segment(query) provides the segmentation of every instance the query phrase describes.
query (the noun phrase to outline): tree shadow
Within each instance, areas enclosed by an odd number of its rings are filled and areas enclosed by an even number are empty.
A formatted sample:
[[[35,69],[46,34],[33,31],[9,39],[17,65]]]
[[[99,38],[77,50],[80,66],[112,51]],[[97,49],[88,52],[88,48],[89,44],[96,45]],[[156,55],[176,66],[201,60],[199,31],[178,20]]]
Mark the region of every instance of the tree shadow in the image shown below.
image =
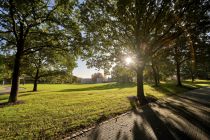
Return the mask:
[[[185,99],[192,100],[193,102],[197,102],[195,103],[206,105],[204,104],[208,105],[208,103],[210,103],[210,95],[209,97],[210,90],[207,90],[207,88],[204,88],[200,89],[194,90],[189,93],[187,93],[187,92],[183,94],[177,95],[179,98],[183,98]],[[210,106],[208,106],[206,106],[208,107]]]
[[[164,124],[164,123],[156,114],[151,108],[149,105],[141,106],[140,106],[136,97],[130,97],[128,99],[132,108],[133,113],[138,117],[142,118],[142,122],[140,122],[136,120],[134,120],[134,125],[132,131],[133,139],[136,140],[142,139],[145,140],[149,140],[153,139],[150,132],[154,133],[155,137],[160,140],[165,139],[163,140],[168,139],[172,140],[174,139],[172,135],[169,131]],[[158,100],[156,97],[152,96],[147,96],[146,98],[149,104],[154,103]],[[150,130],[147,129],[150,128]]]
[[[1,97],[0,100],[1,101],[8,99],[8,96],[4,96],[6,97]]]
[[[24,92],[19,92],[18,95],[18,97],[26,96],[30,95],[34,95],[35,94],[31,93],[33,91],[22,91]],[[0,98],[0,102],[2,100],[8,99],[8,96],[5,96],[5,98]],[[3,95],[9,95],[9,93],[4,93],[6,94],[0,94],[0,96]],[[30,92],[30,93],[29,94],[29,92]]]
[[[99,140],[100,138],[100,136],[101,132],[99,128],[97,128],[93,130],[90,134],[88,138],[88,140]]]
[[[138,102],[137,96],[129,96],[126,98],[128,98],[132,111],[134,111],[134,112],[138,110],[138,109],[142,107],[142,105],[140,105],[139,100]],[[156,102],[158,99],[158,98],[152,95],[148,95],[147,97],[146,95],[146,99],[148,103]]]
[[[192,103],[190,107],[185,105],[183,102],[184,101],[183,99],[182,103],[167,102],[163,104],[158,104],[159,107],[168,110],[177,116],[177,118],[171,117],[170,119],[167,119],[165,123],[166,123],[173,133],[174,131],[174,135],[180,139],[207,139],[202,136],[198,138],[197,136],[202,134],[206,136],[209,140],[210,136],[209,134],[210,130],[210,123],[209,119],[210,113],[209,111],[205,111],[200,108],[194,109],[195,110],[190,109],[193,105],[194,103],[196,107],[198,104],[194,102]],[[175,125],[170,122],[173,122],[177,125]],[[179,118],[180,118],[183,120],[176,119]],[[188,131],[188,132],[186,131],[187,129]]]
[[[192,81],[184,81],[183,83],[187,85],[192,85],[195,86],[196,88],[202,88],[203,86],[201,86],[201,85],[210,85],[210,80],[207,81],[206,79],[205,81],[195,81],[195,82],[192,82]],[[199,85],[200,84],[200,85]]]
[[[79,91],[83,91],[98,90],[103,90],[116,89],[116,88],[120,89],[134,87],[137,85],[134,83],[113,83],[111,84],[107,84],[99,86],[95,85],[95,86],[83,88],[71,89],[72,88],[68,89],[61,90],[58,92],[70,92]]]
[[[192,139],[203,139],[210,138],[209,131],[210,133],[210,113],[209,109],[203,109],[204,106],[210,108],[210,102],[206,102],[206,104],[201,103],[196,100],[188,99],[188,97],[182,97],[176,96],[178,97],[174,99],[180,101],[178,102],[172,100],[164,102],[154,102],[141,108],[134,106],[133,112],[141,118],[142,118],[143,122],[138,123],[138,121],[134,121],[134,125],[132,131],[133,139],[137,140],[142,139],[146,140],[155,139],[161,140],[164,139],[171,139],[169,140],[177,139],[181,139],[185,140]],[[161,110],[166,110],[174,114],[169,117],[165,113],[161,113],[160,114]],[[155,138],[151,138],[151,133],[154,133]],[[160,109],[154,110],[152,106],[157,106],[155,107]],[[133,102],[130,104],[136,104],[132,101],[137,101],[135,100],[129,100]],[[191,129],[187,133],[186,129]],[[190,128],[191,125],[194,128]]]
[[[135,114],[140,116],[143,120],[143,122],[138,124],[138,122],[136,121],[134,121],[134,126],[132,131],[133,135],[133,139],[135,140],[139,140],[140,138],[145,140],[149,140],[152,139],[151,134],[154,133],[154,136],[159,140],[174,140],[174,138],[172,134],[171,134],[169,130],[166,126],[165,124],[153,110],[147,105],[148,106],[144,106],[141,110],[144,112],[135,112]]]
[[[197,89],[197,88],[185,85],[181,86],[176,86],[172,84],[162,84],[159,86],[153,86],[154,89],[166,95],[175,95],[175,94],[184,92]]]
[[[2,108],[6,107],[11,106],[22,104],[26,103],[25,102],[21,100],[17,101],[15,103],[11,103],[7,102],[0,103],[0,108]]]
[[[201,115],[196,115],[198,114],[194,113],[199,110],[195,110],[195,112],[192,112],[191,110],[182,104],[175,104],[167,102],[164,107],[165,108],[169,110],[178,116],[183,118],[192,124],[192,125],[202,129],[204,132],[204,133],[208,134],[210,131],[210,125],[208,124],[208,120],[204,120],[206,119],[199,116]],[[206,114],[204,114],[203,110],[198,112],[202,112],[202,115],[210,115],[210,113]],[[159,106],[160,107],[162,107],[160,103]]]
[[[93,131],[92,131],[90,137],[89,135],[89,140],[93,139],[97,140],[105,138],[109,139],[124,140],[132,139],[137,140],[143,139],[144,140],[151,140],[155,139],[160,140],[176,140],[174,139],[187,140],[200,139],[204,140],[210,138],[210,102],[206,101],[204,105],[198,96],[195,96],[196,100],[188,97],[190,94],[184,94],[181,96],[173,96],[172,98],[168,98],[164,100],[155,101],[152,97],[152,101],[147,105],[140,107],[135,96],[128,97],[129,100],[132,107],[133,113],[135,116],[132,120],[133,124],[128,126],[131,131],[127,131],[123,130],[118,126],[114,126],[117,124],[110,123],[111,127],[116,127],[117,129],[109,135],[111,138],[105,137],[108,135],[103,133],[104,129],[100,129],[100,126]],[[205,94],[210,96],[208,92],[204,92],[203,94],[200,93],[201,95]],[[198,92],[202,90],[196,90]],[[192,95],[195,94],[191,92]]]
[[[9,96],[3,96],[3,95],[9,95],[9,93],[6,94],[0,94],[0,106],[3,106],[6,107],[7,106],[8,102],[1,102],[5,100],[8,100]],[[31,95],[35,95],[33,93],[28,93],[32,91],[21,91],[20,93],[18,93],[18,97],[32,96]],[[14,104],[18,104],[19,100],[17,101],[17,103]],[[3,96],[3,97],[2,97]],[[5,106],[6,105],[6,106]]]

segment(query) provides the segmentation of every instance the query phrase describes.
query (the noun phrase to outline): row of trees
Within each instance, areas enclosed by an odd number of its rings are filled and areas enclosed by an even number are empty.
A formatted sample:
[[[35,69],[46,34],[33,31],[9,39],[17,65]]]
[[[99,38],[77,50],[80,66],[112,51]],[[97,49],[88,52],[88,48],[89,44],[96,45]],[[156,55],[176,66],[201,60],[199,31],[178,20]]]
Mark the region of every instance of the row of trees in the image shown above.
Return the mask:
[[[1,52],[12,54],[14,57],[12,75],[12,85],[9,100],[9,102],[16,102],[17,98],[19,81],[19,77],[21,73],[25,73],[31,76],[34,80],[34,91],[38,90],[37,89],[37,80],[44,76],[65,72],[71,72],[72,68],[74,68],[76,56],[80,51],[81,34],[79,29],[79,25],[76,20],[77,14],[76,6],[78,2],[74,1],[53,1],[49,0],[47,1],[39,0],[35,1],[21,0],[4,0],[0,2],[0,26],[1,30],[0,34]]]
[[[175,0],[140,0],[119,0],[115,1],[109,0],[106,1],[95,0],[91,1],[87,1],[83,4],[81,9],[82,15],[82,22],[84,23],[86,36],[94,47],[94,53],[88,64],[92,66],[105,68],[109,67],[115,62],[123,63],[125,56],[131,57],[135,63],[129,66],[136,73],[137,79],[137,96],[141,104],[145,104],[147,102],[145,98],[143,86],[143,72],[148,65],[152,65],[156,82],[158,85],[160,68],[164,66],[167,70],[168,66],[162,65],[162,60],[168,62],[169,66],[173,63],[176,64],[178,80],[180,77],[180,66],[190,57],[188,62],[190,66],[190,70],[192,74],[192,79],[194,79],[196,66],[195,62],[196,58],[199,54],[198,50],[202,48],[206,50],[209,43],[209,9],[210,3],[206,0],[189,0],[185,1]],[[207,63],[206,57],[209,53],[205,53],[205,59]],[[178,84],[181,85],[180,80]]]
[[[2,0],[0,3],[0,29],[1,49],[15,55],[12,78],[12,85],[9,102],[14,102],[17,100],[18,86],[18,81],[21,70],[21,66],[24,66],[24,60],[33,66],[36,72],[35,80],[37,72],[37,68],[42,68],[37,64],[32,64],[33,59],[43,64],[42,66],[56,64],[53,68],[61,68],[60,62],[50,58],[57,58],[57,52],[66,53],[72,58],[66,62],[72,62],[79,55],[83,58],[89,58],[87,64],[91,67],[95,67],[104,69],[106,73],[114,63],[124,63],[124,58],[129,56],[135,62],[127,66],[134,71],[137,78],[137,96],[141,104],[145,104],[147,102],[144,95],[143,80],[145,68],[151,65],[156,83],[160,81],[160,70],[167,69],[169,64],[176,64],[178,78],[183,62],[189,63],[192,80],[195,76],[196,62],[196,57],[201,57],[206,61],[210,50],[205,46],[209,45],[209,8],[210,4],[208,0],[188,0],[184,1],[178,0],[110,0],[103,1],[99,0],[87,0],[80,3],[75,0],[68,1],[54,0],[38,0],[34,1],[20,0]]]
[[[20,78],[22,79],[18,80],[23,83],[28,82],[32,83],[33,81],[34,85],[33,91],[37,91],[37,82],[41,80],[42,82],[49,83],[70,83],[74,82],[73,79],[72,71],[73,69],[76,65],[75,58],[72,58],[72,56],[65,52],[58,52],[50,50],[46,48],[39,51],[37,51],[26,56],[24,56],[20,69]],[[0,74],[1,72],[0,82],[5,83],[10,83],[12,74],[12,69],[14,64],[12,60],[14,59],[14,55],[11,55],[7,54],[5,55],[0,55],[1,59],[0,70],[1,68]]]

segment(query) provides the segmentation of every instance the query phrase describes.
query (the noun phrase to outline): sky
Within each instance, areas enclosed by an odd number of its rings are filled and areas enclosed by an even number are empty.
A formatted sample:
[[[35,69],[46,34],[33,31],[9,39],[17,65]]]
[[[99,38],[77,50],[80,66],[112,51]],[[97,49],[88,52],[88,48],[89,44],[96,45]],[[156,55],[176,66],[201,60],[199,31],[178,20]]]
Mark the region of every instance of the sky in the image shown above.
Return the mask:
[[[73,71],[73,75],[74,75],[81,78],[91,78],[91,75],[95,73],[99,72],[103,73],[103,70],[98,71],[96,68],[87,68],[86,63],[86,61],[81,61],[83,60],[79,59],[77,61],[77,69],[76,67]],[[80,4],[81,3],[85,0],[79,0]]]
[[[73,75],[74,75],[81,78],[91,78],[91,75],[95,73],[99,72],[103,73],[103,70],[98,71],[96,68],[87,68],[86,63],[86,61],[81,61],[83,60],[79,59],[77,61],[77,69],[76,67],[73,71]]]

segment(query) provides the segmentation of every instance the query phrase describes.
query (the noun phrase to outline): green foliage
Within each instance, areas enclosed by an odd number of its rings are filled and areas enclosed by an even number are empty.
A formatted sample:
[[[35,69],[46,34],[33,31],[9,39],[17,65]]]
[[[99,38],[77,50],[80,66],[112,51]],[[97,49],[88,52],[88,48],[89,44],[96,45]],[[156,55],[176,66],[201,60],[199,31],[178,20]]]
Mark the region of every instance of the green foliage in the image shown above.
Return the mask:
[[[0,26],[1,30],[0,35],[0,42],[1,50],[8,51],[11,53],[15,54],[14,65],[12,79],[12,86],[10,94],[9,102],[14,102],[18,99],[16,98],[18,91],[18,84],[20,72],[20,68],[22,64],[22,59],[26,56],[34,53],[44,48],[60,51],[65,51],[70,53],[75,56],[81,53],[80,47],[81,39],[80,26],[77,19],[78,13],[77,0],[67,1],[57,1],[45,0],[47,1],[39,0],[34,1],[22,0],[9,0],[7,1],[0,1]]]
[[[165,73],[160,75],[165,78],[169,75],[171,76],[174,72],[171,71],[175,70],[168,60],[163,58],[169,58],[166,54],[167,49],[171,49],[170,46],[174,45],[174,41],[181,35],[184,36],[183,47],[180,49],[185,56],[182,60],[186,59],[186,50],[187,52],[187,58],[195,60],[195,53],[198,44],[202,44],[201,41],[210,35],[207,35],[209,28],[209,18],[208,11],[209,3],[206,1],[169,1],[165,0],[161,1],[135,0],[126,0],[110,1],[112,0],[104,1],[94,0],[92,1],[85,1],[81,7],[82,19],[87,42],[91,42],[90,46],[95,48],[92,51],[92,56],[88,61],[88,65],[100,68],[110,69],[113,62],[123,62],[124,56],[131,56],[135,62],[136,67],[143,67],[146,65],[150,65],[151,61],[158,60],[154,63]],[[164,69],[171,66],[170,70]],[[160,68],[163,63],[164,68]],[[193,64],[191,62],[191,70]],[[137,68],[133,69],[137,71]]]
[[[12,72],[13,62],[14,56],[8,54],[6,55],[0,55],[0,81],[4,80],[2,79],[6,80],[10,80],[11,78]]]
[[[57,51],[45,48],[41,50],[27,56],[26,55],[24,59],[23,60],[22,74],[26,74],[35,80],[39,80],[44,81],[48,83],[71,83],[72,71],[73,69],[76,65],[75,61],[75,57],[64,51]]]
[[[119,64],[117,64],[117,65],[113,67],[111,74],[111,75],[113,79],[114,80],[118,82],[122,82],[124,83],[129,82],[127,83],[132,82],[137,82],[135,81],[134,80],[134,79],[136,76],[135,72],[131,70],[127,67]]]
[[[104,77],[103,74],[98,72],[99,73],[95,73],[91,75],[91,80],[92,78],[93,83],[96,83],[98,79],[102,79],[102,81]]]

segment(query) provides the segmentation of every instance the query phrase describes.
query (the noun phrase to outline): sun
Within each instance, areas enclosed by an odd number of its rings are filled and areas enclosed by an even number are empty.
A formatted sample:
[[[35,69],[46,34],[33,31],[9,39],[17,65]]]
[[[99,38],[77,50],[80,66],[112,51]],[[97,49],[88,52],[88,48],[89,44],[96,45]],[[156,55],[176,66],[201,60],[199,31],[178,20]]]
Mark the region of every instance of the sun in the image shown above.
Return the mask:
[[[131,58],[129,57],[128,56],[125,60],[126,64],[129,64],[133,62]]]

